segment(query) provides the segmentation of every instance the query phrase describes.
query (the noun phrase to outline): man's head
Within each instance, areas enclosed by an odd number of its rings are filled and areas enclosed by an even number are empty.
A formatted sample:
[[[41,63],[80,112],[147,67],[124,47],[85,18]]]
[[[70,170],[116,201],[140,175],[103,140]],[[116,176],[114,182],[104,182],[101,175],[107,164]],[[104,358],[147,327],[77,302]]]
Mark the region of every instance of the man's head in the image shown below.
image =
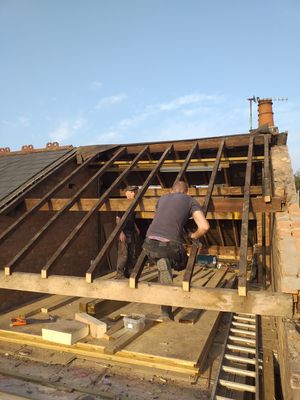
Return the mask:
[[[136,195],[138,191],[138,187],[136,186],[127,186],[125,190],[125,194],[127,199],[133,199]]]
[[[188,186],[185,181],[175,181],[175,182],[172,187],[172,193],[183,193],[187,194],[188,192]]]

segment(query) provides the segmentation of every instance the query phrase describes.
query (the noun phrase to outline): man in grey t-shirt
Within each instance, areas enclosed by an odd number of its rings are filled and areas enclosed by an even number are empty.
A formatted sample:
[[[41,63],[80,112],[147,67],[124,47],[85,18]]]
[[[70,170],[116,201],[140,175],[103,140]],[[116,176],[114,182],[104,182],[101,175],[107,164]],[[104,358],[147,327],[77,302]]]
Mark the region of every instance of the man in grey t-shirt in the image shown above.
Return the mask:
[[[182,243],[182,236],[185,224],[191,216],[197,225],[197,230],[190,235],[191,239],[197,239],[204,235],[209,229],[209,224],[204,215],[200,204],[193,198],[187,194],[188,190],[187,184],[183,181],[177,181],[174,184],[170,193],[161,197],[157,203],[155,216],[147,232],[143,247],[148,257],[156,261],[159,272],[159,277],[160,283],[167,284],[172,284],[172,269],[181,270],[185,268],[187,259],[186,253]],[[162,306],[162,318],[166,320],[173,319],[172,306]]]

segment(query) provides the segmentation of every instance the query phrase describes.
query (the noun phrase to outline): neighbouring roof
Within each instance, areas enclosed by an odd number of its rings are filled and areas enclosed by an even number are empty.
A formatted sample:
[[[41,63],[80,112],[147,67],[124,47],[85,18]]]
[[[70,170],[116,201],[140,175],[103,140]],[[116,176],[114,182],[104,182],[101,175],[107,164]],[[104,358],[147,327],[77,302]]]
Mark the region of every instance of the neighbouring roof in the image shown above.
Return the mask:
[[[0,201],[11,195],[15,191],[42,171],[70,151],[70,149],[64,149],[62,150],[56,150],[37,152],[31,152],[27,154],[9,154],[0,156]]]

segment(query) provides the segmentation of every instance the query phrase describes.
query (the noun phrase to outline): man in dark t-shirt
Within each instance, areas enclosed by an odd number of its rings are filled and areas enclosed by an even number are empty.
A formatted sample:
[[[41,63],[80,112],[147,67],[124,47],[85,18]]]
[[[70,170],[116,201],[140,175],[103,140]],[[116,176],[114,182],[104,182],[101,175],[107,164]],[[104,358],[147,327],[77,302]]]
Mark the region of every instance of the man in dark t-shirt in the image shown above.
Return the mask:
[[[183,181],[177,181],[174,184],[170,193],[161,197],[157,203],[155,216],[147,232],[143,247],[148,257],[156,261],[159,272],[159,282],[165,284],[172,284],[172,268],[179,270],[185,269],[187,258],[185,250],[182,244],[182,236],[185,224],[190,217],[193,218],[197,226],[197,230],[190,235],[191,239],[197,239],[204,235],[209,229],[209,224],[204,215],[201,207],[197,200],[188,195],[188,185]],[[162,319],[173,319],[172,306],[162,306]]]
[[[118,248],[117,267],[116,279],[121,279],[125,277],[129,277],[131,271],[134,266],[136,259],[136,234],[139,235],[140,233],[138,228],[135,222],[135,214],[133,210],[129,215],[126,223],[121,232],[119,236],[118,244]],[[127,199],[134,199],[139,188],[135,186],[128,186],[125,190],[125,194]],[[118,224],[124,213],[125,212],[118,212],[116,218],[116,222]]]

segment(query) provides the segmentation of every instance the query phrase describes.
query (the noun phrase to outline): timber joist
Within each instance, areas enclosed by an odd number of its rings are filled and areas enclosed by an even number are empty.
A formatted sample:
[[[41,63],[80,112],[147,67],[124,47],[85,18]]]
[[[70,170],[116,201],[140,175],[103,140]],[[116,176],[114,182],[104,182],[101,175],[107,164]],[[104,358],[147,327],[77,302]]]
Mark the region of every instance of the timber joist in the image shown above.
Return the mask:
[[[165,150],[172,143],[175,151],[189,151],[192,145],[195,143],[202,149],[206,151],[213,149],[218,149],[220,144],[221,140],[225,139],[225,144],[226,148],[230,149],[235,148],[247,147],[249,142],[249,134],[236,135],[232,135],[220,137],[216,137],[193,140],[183,140],[170,142],[150,143],[146,143],[149,145],[149,149],[151,153],[158,153]],[[286,142],[285,133],[280,134],[272,135],[272,143],[275,144],[279,141]],[[141,144],[129,144],[128,147],[128,154],[137,153],[141,148]],[[264,137],[267,134],[256,134],[256,145],[264,145]]]
[[[243,199],[237,198],[212,197],[211,201],[208,207],[208,212],[217,214],[220,213],[237,213],[241,214],[243,210]],[[250,212],[256,213],[267,212],[278,212],[282,211],[282,199],[278,197],[273,197],[271,202],[266,204],[262,197],[258,197],[250,199]],[[97,211],[108,212],[126,211],[131,206],[131,201],[123,198],[111,198],[98,208]],[[69,199],[60,199],[52,198],[38,210],[41,211],[53,211],[60,212],[68,203]],[[135,208],[135,211],[140,212],[154,212],[159,197],[142,198]],[[69,209],[69,211],[83,211],[88,212],[96,205],[99,199],[82,199],[77,200]],[[39,203],[41,199],[26,199],[25,202],[27,211],[29,211]],[[203,207],[205,197],[194,196]]]
[[[189,165],[186,169],[187,172],[192,171],[201,171],[203,167],[213,167],[216,158],[200,158],[198,159],[190,159]],[[183,165],[186,160],[166,160],[163,167],[160,168],[160,172],[178,172]],[[232,164],[240,164],[247,163],[247,157],[221,157],[219,168],[228,168]],[[151,171],[157,164],[157,160],[153,160],[149,161],[145,160],[146,161],[139,161],[133,171]],[[125,169],[131,164],[131,161],[118,161],[114,162],[113,166],[107,171],[111,172],[116,172],[121,171]],[[265,158],[262,156],[253,157],[253,162],[262,162]],[[102,161],[91,164],[94,166],[101,166],[106,163]]]
[[[71,296],[75,294],[80,297],[86,297],[152,304],[162,304],[167,303],[174,307],[182,307],[194,309],[199,309],[212,310],[226,312],[233,312],[254,313],[260,315],[269,315],[291,317],[293,310],[293,302],[292,297],[287,294],[268,291],[253,290],[249,290],[246,296],[239,296],[237,289],[197,287],[197,280],[188,292],[183,290],[181,284],[175,284],[171,286],[160,284],[156,282],[138,282],[137,289],[129,287],[127,279],[122,280],[94,278],[92,283],[88,283],[84,277],[50,275],[47,279],[42,278],[40,274],[34,273],[15,272],[8,276],[0,271],[0,287],[6,289],[23,290],[51,294],[58,294],[67,296]]]
[[[86,160],[40,198],[30,195],[23,202],[25,212],[0,234],[0,244],[5,243],[10,236],[34,215],[48,212],[51,218],[3,265],[4,271],[0,278],[0,287],[20,290],[97,297],[123,300],[125,295],[127,301],[157,303],[166,297],[166,304],[223,311],[248,312],[258,314],[287,315],[290,311],[290,298],[277,293],[247,291],[248,262],[253,252],[251,248],[257,239],[255,224],[258,215],[280,212],[283,208],[283,198],[272,196],[272,187],[269,158],[269,148],[272,144],[270,135],[246,135],[169,143],[117,146],[92,156]],[[156,283],[139,283],[146,259],[142,252],[134,269],[134,288],[128,286],[128,282],[105,281],[98,285],[98,277],[107,271],[107,260],[116,241],[132,212],[136,214],[145,228],[154,214],[156,204],[160,196],[167,193],[175,180],[184,180],[191,186],[189,194],[199,200],[205,215],[215,227],[203,238],[204,246],[200,249],[192,248],[182,284],[178,286],[165,287]],[[93,216],[98,215],[101,221],[102,214],[123,211],[120,223],[111,229],[98,246],[97,253],[90,257],[90,265],[82,265],[81,276],[57,276],[53,273],[64,255],[81,233]],[[214,248],[218,255],[230,256],[239,261],[238,290],[219,288],[206,292],[192,285],[198,254],[208,253]],[[26,258],[62,217],[77,211],[81,219],[40,268],[40,273],[19,272],[19,266],[26,271]],[[67,185],[71,186],[77,177],[81,178],[80,184],[70,197],[60,197],[60,191]],[[140,187],[133,201],[123,198],[124,189],[128,184]],[[95,197],[84,196],[90,187],[98,188]],[[228,225],[223,225],[222,220],[231,224],[231,237],[228,243]],[[227,252],[229,246],[234,253]],[[265,307],[266,302],[273,305]]]

